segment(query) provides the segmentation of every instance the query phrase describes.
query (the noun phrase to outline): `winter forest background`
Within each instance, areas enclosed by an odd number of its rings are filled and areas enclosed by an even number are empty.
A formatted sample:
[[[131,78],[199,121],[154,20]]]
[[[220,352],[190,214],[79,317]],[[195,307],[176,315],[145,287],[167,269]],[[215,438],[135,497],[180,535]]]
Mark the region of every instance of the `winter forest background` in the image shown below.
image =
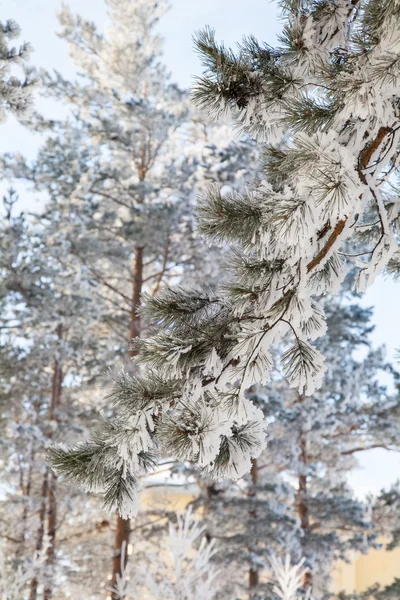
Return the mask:
[[[174,1],[170,7],[164,0],[19,1],[3,1],[0,34],[1,187],[0,286],[0,593],[2,600],[112,599],[393,600],[400,599],[400,563],[389,573],[385,566],[399,559],[400,532],[399,253],[400,0]],[[365,589],[340,583],[336,574],[359,556],[381,551]]]

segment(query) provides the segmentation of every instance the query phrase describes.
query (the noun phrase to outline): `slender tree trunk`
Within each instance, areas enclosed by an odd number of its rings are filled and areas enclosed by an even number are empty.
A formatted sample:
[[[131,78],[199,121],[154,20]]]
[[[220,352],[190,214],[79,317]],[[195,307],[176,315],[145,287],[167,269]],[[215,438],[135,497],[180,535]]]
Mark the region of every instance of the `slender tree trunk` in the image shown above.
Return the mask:
[[[39,518],[39,525],[37,533],[36,551],[40,551],[42,549],[45,526],[45,521],[47,501],[49,472],[48,468],[46,468],[43,477],[41,489],[41,500],[38,518]],[[36,576],[31,580],[30,587],[30,591],[29,600],[36,600],[37,596],[38,580]]]
[[[255,498],[256,494],[256,487],[258,483],[258,468],[256,459],[252,459],[252,466],[250,471],[251,485],[248,495],[252,498]],[[254,588],[258,587],[259,581],[259,575],[258,570],[251,566],[250,565],[248,576],[249,594],[249,598],[251,598],[253,594]],[[250,510],[249,515],[250,519],[255,520],[257,519],[257,514],[255,510]]]
[[[117,581],[118,576],[126,566],[128,558],[128,554],[127,551],[130,538],[131,528],[130,519],[125,520],[118,514],[116,514],[116,526],[114,542],[114,550],[112,564],[112,573],[111,586],[114,587]],[[121,556],[122,546],[125,541],[126,547],[124,564],[122,564]],[[119,600],[119,598],[116,594],[112,593],[112,600]]]
[[[56,488],[57,486],[57,476],[52,472],[49,477],[48,486],[47,513],[47,533],[49,540],[49,546],[47,550],[46,564],[47,572],[47,580],[43,596],[43,600],[51,600],[53,584],[52,586],[53,571],[56,555],[57,510]],[[52,421],[56,420],[56,408],[61,405],[62,395],[62,381],[63,379],[62,366],[59,360],[55,358],[53,370],[51,401],[49,409],[49,420]],[[57,335],[59,340],[62,340],[63,331],[63,327],[61,323],[57,326]],[[49,438],[53,434],[49,431]]]
[[[303,467],[303,473],[300,474],[298,478],[297,505],[299,519],[305,537],[307,537],[310,529],[310,522],[308,502],[307,491],[307,476],[304,472],[307,464],[307,442],[305,437],[302,434],[299,439],[299,460]],[[310,570],[304,574],[302,584],[304,588],[311,587],[312,583],[312,574]]]
[[[29,463],[27,475],[26,484],[22,483],[21,490],[24,496],[24,500],[22,513],[21,518],[21,533],[19,543],[16,551],[15,558],[18,565],[20,559],[24,555],[26,538],[27,528],[27,521],[29,509],[28,504],[31,493],[34,459],[34,455],[33,444],[29,453]]]
[[[140,337],[140,316],[137,311],[140,306],[143,283],[143,254],[144,250],[142,246],[135,249],[135,256],[133,264],[133,277],[132,296],[130,320],[130,343],[136,338]],[[138,352],[130,346],[128,352],[130,358],[133,358]]]
[[[56,488],[57,478],[55,474],[51,473],[49,478],[48,497],[47,524],[47,532],[49,540],[49,546],[47,550],[47,556],[46,563],[48,570],[48,576],[43,596],[43,600],[50,600],[52,596],[52,577],[53,579],[52,568],[54,566],[56,554],[56,543],[57,521],[57,511]]]
[[[138,351],[130,346],[133,339],[140,337],[140,317],[137,312],[140,306],[143,283],[143,247],[137,247],[135,250],[135,255],[133,263],[133,278],[132,295],[130,319],[130,335],[128,355],[132,359]],[[114,542],[114,548],[112,564],[112,568],[111,587],[113,588],[117,581],[117,576],[121,575],[121,571],[126,565],[129,553],[125,552],[125,565],[121,564],[121,549],[124,542],[127,550],[129,544],[131,531],[130,520],[124,520],[117,513],[116,518],[116,528]],[[116,594],[112,593],[112,600],[118,600]]]
[[[204,495],[204,502],[202,508],[202,518],[206,525],[205,533],[205,537],[208,543],[210,543],[212,539],[212,536],[208,528],[207,518],[210,511],[210,506],[213,499],[214,498],[219,495],[220,491],[214,482],[206,484],[205,485],[201,478],[197,480],[197,484],[203,493]]]

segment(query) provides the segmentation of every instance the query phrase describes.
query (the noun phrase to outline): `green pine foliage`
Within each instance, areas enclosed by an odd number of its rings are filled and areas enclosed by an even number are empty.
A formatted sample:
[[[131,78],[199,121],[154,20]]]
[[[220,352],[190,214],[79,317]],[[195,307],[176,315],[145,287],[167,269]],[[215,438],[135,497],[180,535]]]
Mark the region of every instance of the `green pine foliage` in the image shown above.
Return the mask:
[[[304,0],[281,3],[285,20],[279,47],[272,48],[249,37],[234,52],[218,42],[211,28],[196,35],[196,46],[206,70],[193,89],[194,101],[216,119],[227,111],[240,130],[265,144],[262,166],[250,188],[240,194],[212,187],[203,195],[198,211],[199,229],[209,241],[231,246],[228,280],[210,295],[207,290],[184,287],[175,291],[162,291],[154,298],[146,297],[143,313],[160,331],[140,341],[138,363],[142,371],[155,371],[161,381],[180,381],[173,400],[165,397],[158,411],[142,451],[163,449],[168,453],[198,464],[203,471],[219,476],[242,476],[265,447],[265,425],[262,414],[247,393],[253,385],[268,383],[276,358],[290,386],[303,396],[312,396],[320,387],[328,367],[316,342],[326,331],[326,316],[320,302],[325,293],[336,293],[347,272],[356,270],[355,283],[361,292],[387,267],[398,261],[398,196],[391,192],[391,180],[398,168],[399,113],[398,109],[399,47],[396,34],[400,17],[400,4],[395,0],[377,5],[374,1]],[[146,411],[135,391],[128,399],[122,386],[120,406],[127,403],[133,419],[141,419]],[[131,448],[141,446],[127,433],[126,443],[120,442],[121,462],[131,465]],[[275,356],[275,347],[284,347],[281,356]],[[251,429],[244,442],[239,433]]]

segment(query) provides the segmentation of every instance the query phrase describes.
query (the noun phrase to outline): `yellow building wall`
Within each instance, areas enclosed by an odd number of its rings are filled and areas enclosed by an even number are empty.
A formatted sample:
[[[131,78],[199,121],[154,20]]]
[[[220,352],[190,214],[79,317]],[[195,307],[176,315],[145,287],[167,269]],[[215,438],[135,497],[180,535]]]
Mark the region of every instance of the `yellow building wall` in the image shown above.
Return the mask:
[[[347,563],[341,562],[337,564],[334,570],[333,576],[332,587],[332,591],[335,592],[344,591],[349,593],[356,590],[356,580],[355,563],[353,560],[351,563]]]
[[[396,577],[400,578],[400,547],[390,552],[383,549],[370,551],[367,555],[355,555],[349,563],[339,563],[335,566],[332,578],[332,592],[344,591],[348,593],[360,592],[377,583],[387,585],[393,582]],[[180,512],[193,500],[197,497],[198,491],[195,485],[173,486],[161,485],[144,489],[141,496],[141,503],[148,509],[161,509]]]
[[[372,550],[366,555],[355,556],[352,562],[348,564],[341,563],[336,566],[333,578],[333,591],[337,592],[343,590],[347,592],[360,592],[377,583],[383,585],[387,585],[392,583],[396,577],[400,578],[400,547],[390,552],[383,549],[377,550]]]
[[[170,486],[162,485],[145,488],[141,493],[140,499],[141,505],[145,507],[148,510],[162,509],[166,511],[171,511],[180,512],[184,510],[190,502],[196,498],[198,494],[196,486],[188,484],[187,486]]]

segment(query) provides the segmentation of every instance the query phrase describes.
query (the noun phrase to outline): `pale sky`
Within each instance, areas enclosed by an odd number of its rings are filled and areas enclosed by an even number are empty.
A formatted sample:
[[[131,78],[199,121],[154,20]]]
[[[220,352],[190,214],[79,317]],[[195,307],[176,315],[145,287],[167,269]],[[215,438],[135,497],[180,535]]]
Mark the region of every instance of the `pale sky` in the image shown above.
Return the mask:
[[[193,49],[192,36],[195,31],[207,24],[216,30],[218,40],[223,41],[228,45],[233,45],[245,35],[253,34],[262,41],[274,45],[281,27],[276,4],[268,0],[173,0],[171,9],[160,24],[160,30],[165,39],[165,60],[174,80],[183,87],[189,88],[194,77],[202,72],[199,61]],[[64,76],[72,76],[74,72],[72,63],[68,56],[66,43],[57,37],[58,24],[56,14],[61,5],[61,0],[1,0],[1,20],[13,18],[22,28],[21,39],[29,41],[34,49],[31,61],[35,66],[59,70]],[[375,307],[374,322],[376,327],[373,337],[375,345],[386,345],[388,359],[393,360],[396,348],[400,348],[400,284],[381,278],[367,292],[362,301],[363,305]],[[363,469],[356,472],[352,478],[352,483],[359,493],[370,490],[376,491],[400,478],[400,455],[395,456],[379,450],[370,452],[361,459]],[[0,152],[19,151],[30,157],[34,156],[41,139],[34,136],[10,118],[7,123],[1,126]],[[70,0],[66,3],[82,16],[96,22],[102,29],[106,16],[105,0]],[[53,111],[58,109],[39,100],[38,109]],[[30,202],[35,207],[33,198],[24,197],[24,206]]]
[[[196,54],[193,50],[192,37],[194,32],[207,24],[217,30],[218,39],[224,40],[227,45],[233,45],[245,35],[254,34],[260,39],[275,43],[280,26],[276,4],[268,0],[178,0],[173,0],[170,10],[161,22],[159,28],[165,40],[165,61],[172,75],[173,80],[185,88],[189,88],[194,76],[201,74],[201,67]],[[56,69],[66,76],[72,76],[74,72],[73,64],[68,55],[66,42],[58,37],[56,33],[59,29],[56,13],[62,4],[62,0],[1,0],[1,20],[13,18],[22,28],[21,40],[28,40],[35,49],[30,62],[37,67],[43,67],[49,70]],[[10,119],[10,123],[3,126],[0,138],[0,151],[16,151],[25,146],[25,154],[33,156],[39,142],[35,142],[19,124]],[[106,6],[104,0],[68,0],[64,2],[85,18],[95,22],[102,30],[106,17]],[[38,107],[49,106],[39,99]]]

